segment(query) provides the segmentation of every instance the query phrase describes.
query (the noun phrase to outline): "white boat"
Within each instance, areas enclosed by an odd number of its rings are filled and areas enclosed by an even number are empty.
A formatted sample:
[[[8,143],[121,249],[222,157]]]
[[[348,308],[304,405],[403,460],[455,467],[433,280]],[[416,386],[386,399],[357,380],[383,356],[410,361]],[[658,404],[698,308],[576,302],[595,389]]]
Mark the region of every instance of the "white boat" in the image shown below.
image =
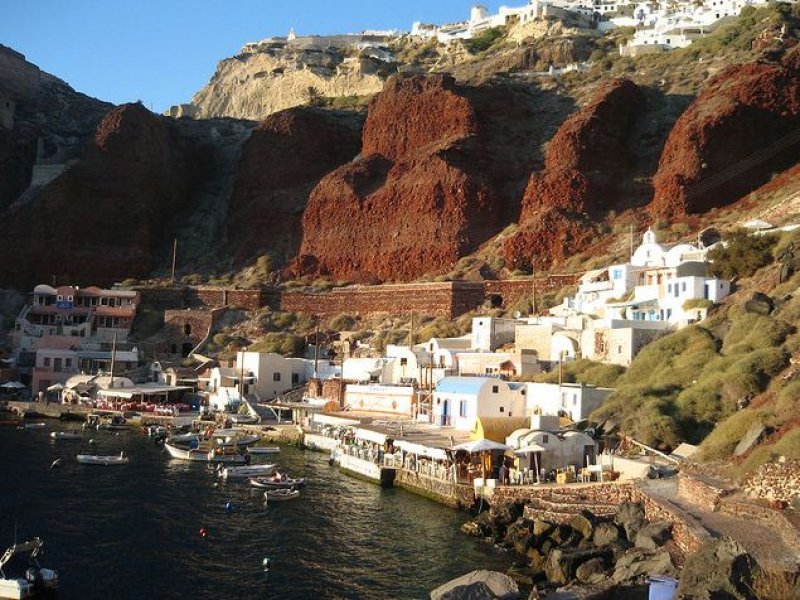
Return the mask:
[[[210,448],[207,446],[203,446],[196,448],[181,448],[169,443],[165,443],[164,446],[172,458],[191,461],[202,462],[231,463],[235,463],[244,464],[247,460],[245,455],[234,452],[229,448]]]
[[[273,454],[280,453],[280,447],[274,446],[255,446],[247,448],[250,454]]]
[[[258,418],[248,414],[246,415],[239,414],[229,417],[231,422],[235,424],[250,424],[257,423],[259,419]]]
[[[46,424],[43,422],[33,422],[29,423],[24,423],[23,428],[26,429],[42,429],[46,427]]]
[[[122,465],[130,463],[130,459],[121,452],[119,455],[92,455],[80,454],[76,456],[77,460],[80,464],[109,466],[114,465]]]
[[[248,435],[244,435],[234,430],[221,430],[218,432],[214,432],[210,437],[203,433],[195,433],[174,435],[169,437],[168,442],[174,445],[179,444],[188,444],[194,442],[203,442],[213,440],[216,446],[223,447],[245,447],[257,443],[262,437],[254,434]]]
[[[278,501],[284,501],[294,499],[300,496],[300,490],[283,489],[278,490],[268,490],[264,492],[264,497],[267,502]]]
[[[38,563],[37,557],[43,545],[40,538],[36,537],[32,540],[9,547],[0,558],[0,598],[18,600],[36,597],[39,593],[50,594],[58,588],[59,583],[57,571],[43,568]]]
[[[83,435],[79,432],[63,431],[55,431],[50,433],[50,437],[55,440],[75,440],[82,439]]]
[[[275,471],[277,465],[273,464],[265,464],[263,465],[252,465],[236,467],[227,467],[220,470],[219,476],[224,479],[249,479],[249,478],[269,475]]]
[[[111,416],[107,415],[89,414],[86,422],[83,426],[84,428],[100,430],[113,430],[118,431],[131,429],[125,418],[119,415],[115,415]]]
[[[253,487],[272,490],[285,489],[291,489],[303,486],[305,481],[305,478],[290,478],[283,480],[277,480],[270,477],[259,477],[255,478],[250,478],[250,482]]]

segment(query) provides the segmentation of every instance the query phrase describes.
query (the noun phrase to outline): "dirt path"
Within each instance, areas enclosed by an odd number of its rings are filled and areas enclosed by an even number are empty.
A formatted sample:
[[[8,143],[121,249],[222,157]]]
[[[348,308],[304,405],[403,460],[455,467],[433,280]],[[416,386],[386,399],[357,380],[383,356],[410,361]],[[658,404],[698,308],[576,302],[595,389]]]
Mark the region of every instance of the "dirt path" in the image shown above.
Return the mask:
[[[647,493],[675,505],[690,515],[714,537],[729,537],[740,543],[756,560],[763,567],[778,570],[794,570],[800,568],[800,544],[795,543],[800,537],[797,531],[781,531],[779,525],[773,526],[746,518],[737,518],[726,513],[711,511],[694,503],[678,495],[677,478],[652,480],[643,485],[643,490]],[[739,501],[745,501],[745,497],[735,497]]]

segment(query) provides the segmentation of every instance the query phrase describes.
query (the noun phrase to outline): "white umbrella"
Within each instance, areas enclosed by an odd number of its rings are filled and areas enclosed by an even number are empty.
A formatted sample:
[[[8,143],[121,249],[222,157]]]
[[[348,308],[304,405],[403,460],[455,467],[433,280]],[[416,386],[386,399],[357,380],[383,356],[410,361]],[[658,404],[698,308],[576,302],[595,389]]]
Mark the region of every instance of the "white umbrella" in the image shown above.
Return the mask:
[[[15,382],[9,382],[1,385],[0,387],[7,389],[23,389],[27,387],[23,384],[19,382],[13,381]]]
[[[480,439],[482,440],[473,441],[460,444],[454,447],[455,450],[464,450],[471,453],[484,452],[495,450],[505,450],[511,447],[510,446],[487,439]]]
[[[59,392],[64,390],[64,386],[59,383],[55,383],[57,384],[52,385],[47,388],[47,391],[51,391],[56,392],[54,391],[59,391]]]
[[[515,451],[515,455],[521,455],[529,453],[540,452],[546,451],[545,448],[537,444],[534,444],[521,448]]]

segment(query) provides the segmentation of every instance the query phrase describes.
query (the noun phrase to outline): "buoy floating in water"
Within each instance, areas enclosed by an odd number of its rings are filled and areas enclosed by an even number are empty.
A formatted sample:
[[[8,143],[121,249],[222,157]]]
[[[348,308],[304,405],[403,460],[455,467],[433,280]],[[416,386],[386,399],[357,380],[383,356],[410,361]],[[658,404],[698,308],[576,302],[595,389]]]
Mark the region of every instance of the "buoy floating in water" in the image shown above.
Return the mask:
[[[204,527],[201,527],[199,530],[199,534],[202,538],[206,538],[208,534],[208,530]]]
[[[271,567],[271,560],[269,557],[265,557],[262,561],[262,565],[265,572],[269,571]]]
[[[226,512],[231,513],[233,510],[233,506],[232,502],[228,501],[225,506],[225,508]]]
[[[55,469],[60,467],[60,458],[57,458],[52,462],[50,467],[51,469]]]

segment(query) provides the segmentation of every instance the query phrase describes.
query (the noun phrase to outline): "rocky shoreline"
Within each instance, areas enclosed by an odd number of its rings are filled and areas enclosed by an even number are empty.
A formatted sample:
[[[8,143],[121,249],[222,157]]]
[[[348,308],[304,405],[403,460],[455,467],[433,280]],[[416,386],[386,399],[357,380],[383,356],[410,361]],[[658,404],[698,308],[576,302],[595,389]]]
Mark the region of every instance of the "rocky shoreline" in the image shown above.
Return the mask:
[[[672,538],[672,524],[666,521],[648,521],[642,502],[621,503],[614,515],[598,516],[584,510],[565,523],[557,523],[541,518],[525,517],[525,503],[516,503],[494,506],[461,526],[465,533],[514,552],[517,558],[502,580],[493,574],[490,583],[476,575],[453,581],[433,591],[431,599],[480,598],[524,598],[520,590],[529,593],[528,599],[556,599],[647,598],[647,587],[651,577],[679,580],[677,598],[734,598],[746,600],[761,598],[754,590],[755,580],[762,574],[755,561],[734,540],[720,539],[707,542],[698,551],[687,556]],[[796,590],[800,592],[800,580],[795,580]]]

